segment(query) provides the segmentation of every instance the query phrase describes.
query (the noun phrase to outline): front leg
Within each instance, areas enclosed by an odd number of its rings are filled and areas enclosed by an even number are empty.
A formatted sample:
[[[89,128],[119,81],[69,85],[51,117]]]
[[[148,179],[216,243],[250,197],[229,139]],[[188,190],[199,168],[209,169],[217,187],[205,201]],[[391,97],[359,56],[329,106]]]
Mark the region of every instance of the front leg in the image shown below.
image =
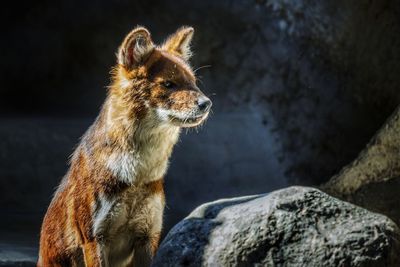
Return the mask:
[[[145,246],[135,248],[134,252],[134,256],[133,263],[132,267],[147,267],[151,265],[152,259],[152,255],[151,251],[150,244],[143,245]]]
[[[102,248],[101,244],[95,241],[90,242],[83,245],[83,250],[85,266],[88,267],[108,267],[108,260],[105,254],[106,251]]]
[[[154,234],[153,233],[152,238],[151,236],[149,243],[150,241],[150,245],[152,256],[153,257],[154,257],[156,253],[158,248],[161,235],[161,233],[159,232]]]
[[[134,259],[133,266],[136,267],[140,267],[144,266],[145,267],[150,266],[153,258],[157,250],[159,243],[160,237],[160,233],[155,233],[150,237],[140,246],[136,246],[134,250]]]

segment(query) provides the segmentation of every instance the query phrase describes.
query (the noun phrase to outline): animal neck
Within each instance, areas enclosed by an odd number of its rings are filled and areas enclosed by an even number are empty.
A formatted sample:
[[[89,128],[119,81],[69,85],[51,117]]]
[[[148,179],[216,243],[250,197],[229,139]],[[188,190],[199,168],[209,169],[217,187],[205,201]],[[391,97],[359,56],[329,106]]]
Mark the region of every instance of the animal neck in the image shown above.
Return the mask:
[[[179,138],[180,128],[178,127],[163,123],[159,123],[156,117],[149,113],[145,116],[141,118],[132,118],[126,121],[126,114],[119,114],[113,113],[113,106],[109,106],[109,108],[106,112],[105,121],[102,126],[106,128],[107,147],[104,152],[105,166],[117,179],[130,184],[139,184],[152,182],[163,178],[167,169],[169,158],[172,152],[173,147]]]

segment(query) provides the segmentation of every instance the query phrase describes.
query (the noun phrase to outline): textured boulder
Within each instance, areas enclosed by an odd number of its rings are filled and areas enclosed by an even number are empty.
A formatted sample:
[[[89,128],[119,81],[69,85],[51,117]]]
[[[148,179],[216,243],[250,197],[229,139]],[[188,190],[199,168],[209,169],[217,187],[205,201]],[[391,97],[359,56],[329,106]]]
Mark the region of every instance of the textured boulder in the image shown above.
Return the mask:
[[[358,157],[342,169],[338,174],[331,178],[328,182],[321,186],[321,190],[341,199],[386,215],[399,225],[400,223],[400,211],[398,207],[400,200],[398,193],[400,189],[400,137],[399,133],[400,129],[400,105],[396,110],[367,145],[365,149],[361,151]]]
[[[398,227],[388,218],[334,198],[318,190],[305,187],[291,187],[268,194],[222,200],[205,204],[197,208],[186,218],[172,229],[162,243],[152,266],[252,266],[256,265],[273,266],[399,266],[400,235]]]

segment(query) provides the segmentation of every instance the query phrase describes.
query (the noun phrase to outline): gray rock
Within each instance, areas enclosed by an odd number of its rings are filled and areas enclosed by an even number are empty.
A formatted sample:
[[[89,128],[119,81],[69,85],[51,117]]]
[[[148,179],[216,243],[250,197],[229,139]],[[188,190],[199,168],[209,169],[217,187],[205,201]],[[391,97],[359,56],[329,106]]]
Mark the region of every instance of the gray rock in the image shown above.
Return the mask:
[[[400,145],[400,105],[393,114],[382,127],[353,162],[344,167],[338,174],[333,177],[325,184],[320,187],[321,190],[331,195],[341,199],[386,215],[399,225],[400,223],[400,211],[398,207],[400,200],[398,192],[400,191],[400,155],[399,151]]]
[[[202,205],[196,209],[186,218],[172,229],[162,243],[152,266],[326,266],[399,266],[400,233],[398,227],[388,218],[334,198],[316,189],[304,187],[291,187],[270,193],[271,194],[220,200]]]

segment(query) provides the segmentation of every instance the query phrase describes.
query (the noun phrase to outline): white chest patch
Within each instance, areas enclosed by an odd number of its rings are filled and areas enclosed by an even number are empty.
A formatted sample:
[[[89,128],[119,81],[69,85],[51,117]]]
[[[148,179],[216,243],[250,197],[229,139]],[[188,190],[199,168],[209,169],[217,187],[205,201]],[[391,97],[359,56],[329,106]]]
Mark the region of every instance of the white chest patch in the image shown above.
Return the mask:
[[[94,235],[96,235],[102,232],[104,227],[105,227],[105,222],[107,221],[107,217],[112,214],[109,213],[111,212],[115,202],[116,201],[112,199],[108,199],[103,196],[101,196],[98,203],[97,202],[97,207],[95,207],[96,210],[94,214],[93,227],[93,231]]]
[[[137,153],[121,152],[113,152],[107,161],[107,168],[117,177],[122,181],[128,183],[132,183],[137,173],[137,168],[140,161],[139,155]]]
[[[140,179],[140,182],[146,183],[157,180],[163,177],[168,167],[168,161],[172,151],[173,147],[177,141],[179,136],[180,128],[173,126],[166,125],[155,127],[146,126],[134,135],[135,141],[133,151],[121,150],[113,151],[106,161],[106,167],[117,177],[122,181],[127,183],[132,184]]]
[[[164,204],[164,200],[161,194],[149,194],[149,192],[141,188],[133,187],[114,200],[107,199],[103,196],[99,199],[96,209],[94,213],[93,230],[94,235],[103,237],[105,242],[102,245],[103,256],[108,259],[109,266],[126,266],[122,263],[130,261],[136,245],[135,240],[142,240],[144,236],[150,237],[161,233]],[[144,245],[142,243],[138,243],[139,247]]]

